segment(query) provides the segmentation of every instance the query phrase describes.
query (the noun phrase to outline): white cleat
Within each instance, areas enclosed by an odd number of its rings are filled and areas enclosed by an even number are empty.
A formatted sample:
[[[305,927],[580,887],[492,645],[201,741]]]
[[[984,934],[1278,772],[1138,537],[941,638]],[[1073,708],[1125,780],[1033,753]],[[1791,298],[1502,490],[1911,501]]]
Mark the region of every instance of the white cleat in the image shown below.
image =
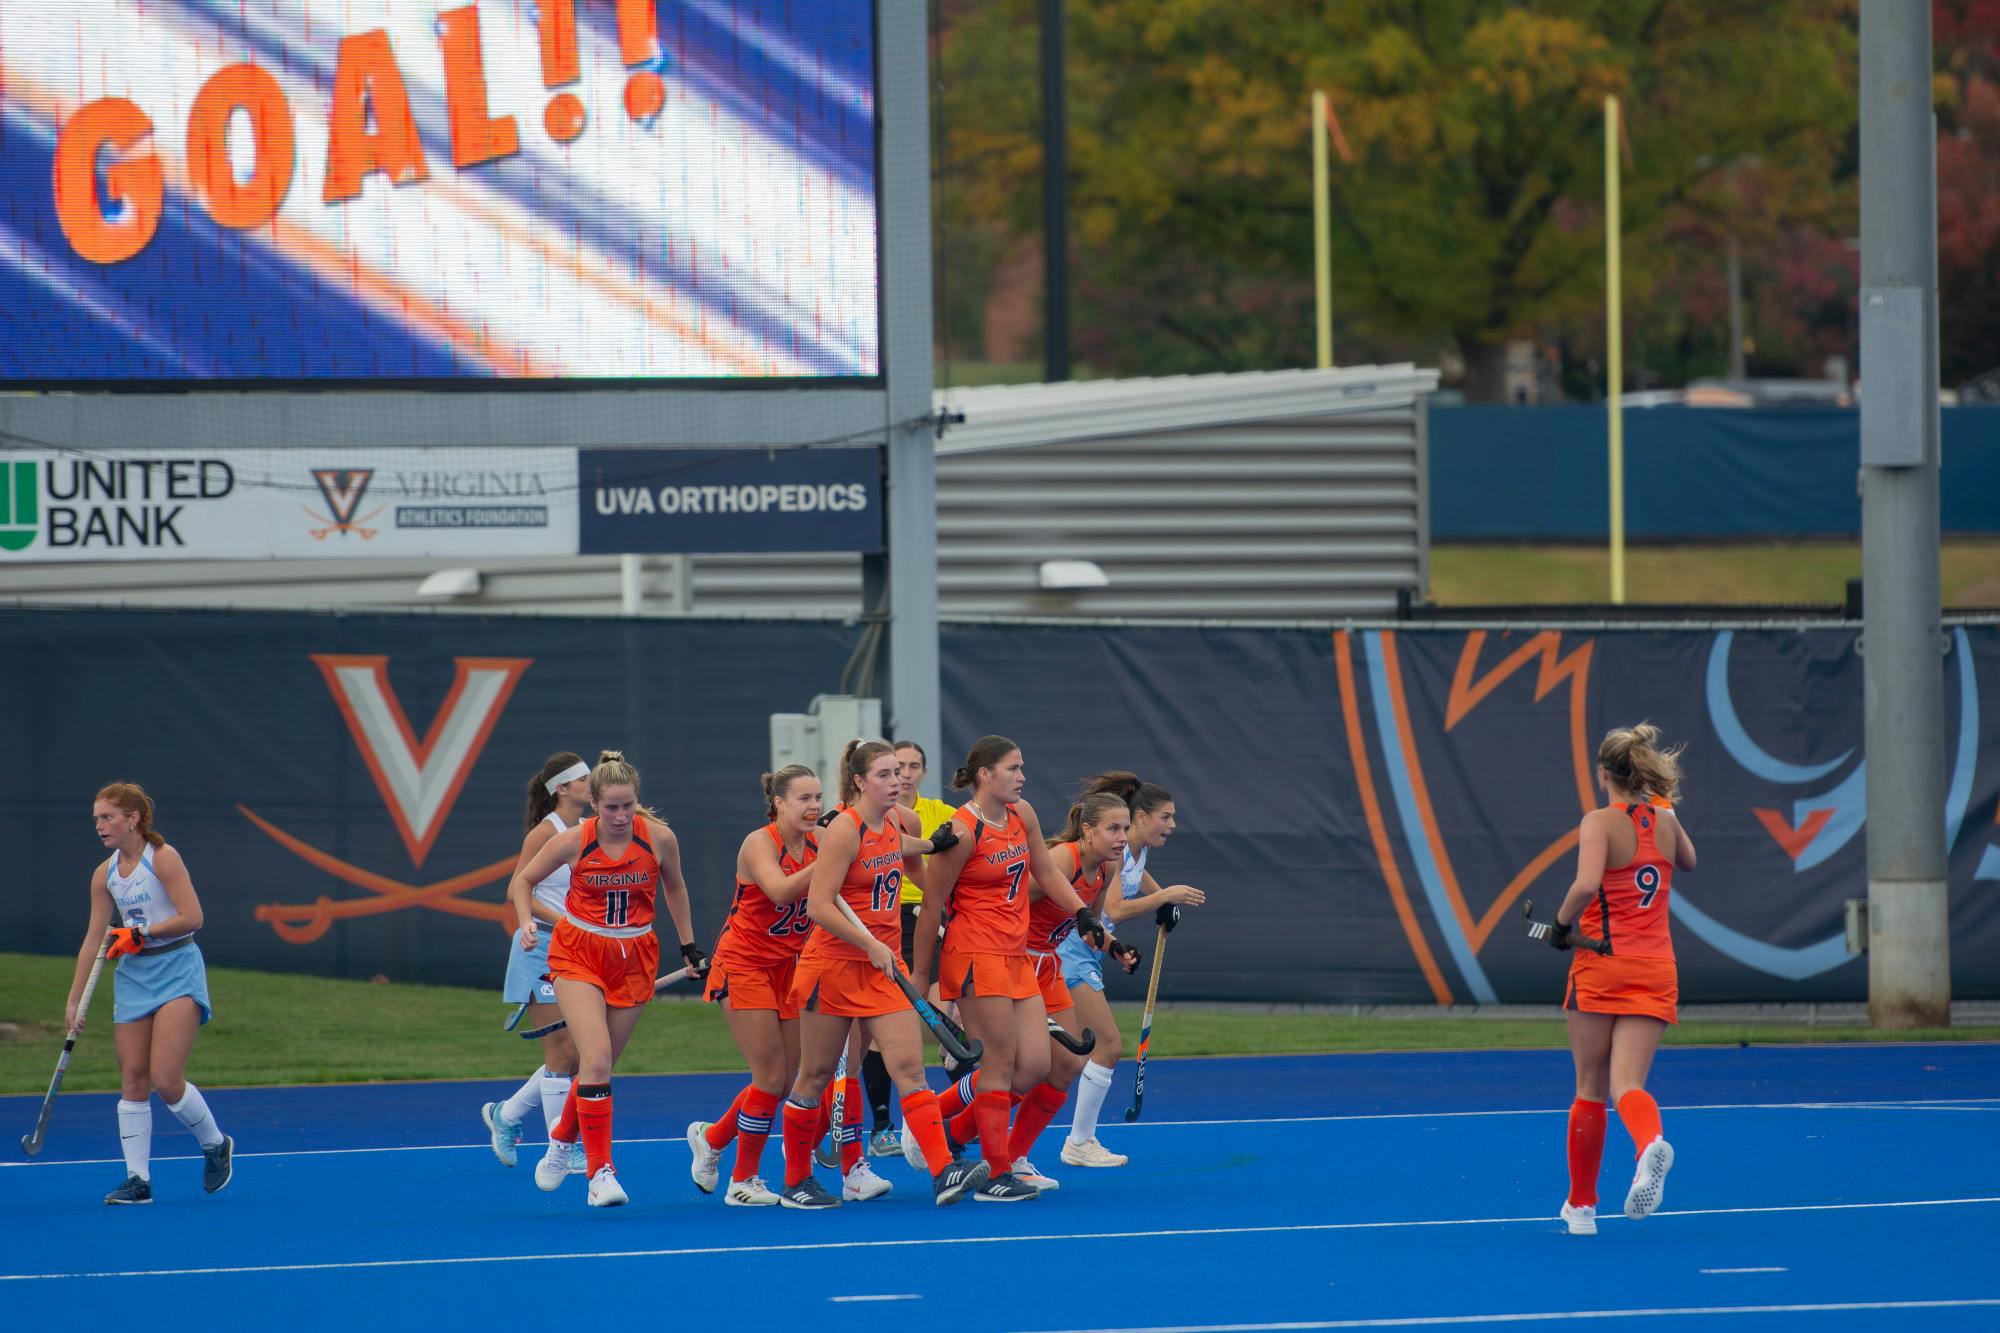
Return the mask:
[[[1129,1159],[1126,1155],[1108,1151],[1094,1136],[1080,1143],[1065,1141],[1061,1150],[1060,1159],[1064,1164],[1078,1167],[1107,1168],[1125,1165]]]
[[[1043,1193],[1053,1192],[1060,1189],[1062,1183],[1057,1179],[1039,1172],[1026,1158],[1015,1158],[1010,1169],[1017,1179]]]
[[[731,1180],[725,1195],[726,1204],[734,1206],[774,1206],[780,1204],[780,1196],[770,1190],[761,1177],[753,1177],[746,1180]]]
[[[900,1133],[900,1144],[903,1156],[911,1168],[928,1177],[931,1173],[920,1143],[907,1122],[902,1127]]]
[[[891,1183],[874,1172],[865,1156],[843,1177],[842,1198],[846,1201],[869,1201],[888,1194],[892,1188]]]
[[[603,1208],[622,1206],[628,1202],[628,1196],[619,1183],[612,1167],[607,1163],[590,1178],[587,1201],[589,1206]]]
[[[1594,1205],[1574,1206],[1565,1201],[1559,1215],[1559,1220],[1566,1224],[1569,1235],[1593,1235],[1597,1233],[1596,1209]]]
[[[696,1121],[688,1126],[686,1138],[692,1154],[690,1171],[693,1181],[703,1193],[713,1193],[717,1187],[721,1152],[710,1147],[705,1137],[711,1123]]]
[[[585,1156],[579,1143],[568,1143],[551,1138],[542,1158],[536,1164],[534,1175],[536,1185],[545,1192],[552,1192],[558,1189],[566,1177],[572,1174],[582,1174],[585,1169]]]
[[[1654,1212],[1662,1201],[1666,1177],[1674,1162],[1673,1148],[1664,1138],[1656,1137],[1640,1154],[1638,1168],[1624,1204],[1625,1215],[1632,1220],[1642,1219]]]
[[[522,1123],[506,1119],[499,1104],[488,1102],[481,1107],[481,1118],[489,1131],[492,1150],[502,1164],[511,1168],[517,1164],[517,1146],[523,1127]]]

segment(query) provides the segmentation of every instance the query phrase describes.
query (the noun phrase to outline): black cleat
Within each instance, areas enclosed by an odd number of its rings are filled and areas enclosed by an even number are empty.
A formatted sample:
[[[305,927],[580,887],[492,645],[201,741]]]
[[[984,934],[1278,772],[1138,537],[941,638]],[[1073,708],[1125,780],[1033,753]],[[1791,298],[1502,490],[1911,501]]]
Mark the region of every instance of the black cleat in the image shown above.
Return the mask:
[[[985,1161],[969,1163],[956,1161],[934,1177],[935,1204],[944,1206],[958,1202],[969,1192],[977,1189],[986,1182],[991,1169]]]
[[[119,1187],[105,1196],[104,1202],[109,1205],[125,1205],[148,1204],[154,1201],[150,1182],[134,1175],[128,1177]]]
[[[809,1176],[797,1186],[789,1186],[780,1192],[780,1202],[783,1207],[804,1210],[815,1210],[839,1207],[841,1200],[827,1191],[814,1176]]]
[[[990,1179],[973,1195],[977,1201],[1010,1203],[1034,1200],[1039,1197],[1040,1191],[1024,1183],[1011,1172]]]
[[[205,1192],[212,1194],[224,1188],[233,1177],[233,1138],[225,1135],[222,1142],[214,1148],[203,1148],[204,1165],[203,1180]]]

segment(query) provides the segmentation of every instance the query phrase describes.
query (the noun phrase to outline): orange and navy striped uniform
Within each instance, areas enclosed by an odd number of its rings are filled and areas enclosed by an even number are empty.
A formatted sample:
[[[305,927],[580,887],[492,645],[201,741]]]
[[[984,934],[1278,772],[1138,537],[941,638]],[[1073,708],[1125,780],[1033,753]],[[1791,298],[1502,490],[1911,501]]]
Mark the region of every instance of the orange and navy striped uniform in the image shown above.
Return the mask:
[[[1674,952],[1669,927],[1669,901],[1673,871],[1672,861],[1663,855],[1657,843],[1658,809],[1646,803],[1615,806],[1632,821],[1637,843],[1634,856],[1626,866],[1604,871],[1597,896],[1583,910],[1575,928],[1582,934],[1610,943],[1614,957],[1674,959]]]
[[[1075,915],[1045,896],[1034,900],[1030,905],[1028,947],[1039,953],[1052,953],[1076,928]],[[1095,875],[1086,880],[1081,871],[1081,846],[1076,843],[1060,843],[1051,849],[1051,856],[1058,870],[1066,875],[1074,889],[1087,906],[1093,903],[1106,887],[1113,861],[1108,860],[1100,865]]]
[[[886,816],[880,829],[869,831],[858,810],[849,807],[841,815],[854,821],[861,842],[838,891],[868,931],[896,955],[901,941],[900,897],[903,871],[902,830],[893,816]],[[801,955],[804,960],[866,959],[866,953],[824,929],[812,932]]]
[[[1010,803],[1004,827],[993,828],[968,805],[953,814],[961,835],[974,846],[951,892],[944,948],[954,952],[1021,955],[1029,943],[1030,857],[1026,825]]]
[[[732,959],[755,967],[785,962],[797,958],[814,926],[807,911],[806,894],[783,906],[773,902],[760,885],[738,879],[732,904],[714,953],[720,959],[726,947]],[[778,854],[780,872],[788,877],[808,867],[817,858],[817,841],[808,834],[802,855],[795,859],[787,849],[775,822],[766,824],[762,831],[771,838]]]
[[[615,860],[604,851],[598,839],[599,818],[591,816],[580,823],[582,851],[572,869],[565,904],[566,914],[587,928],[593,926],[612,931],[636,931],[653,925],[661,876],[660,863],[648,839],[644,817],[635,818],[630,843]]]

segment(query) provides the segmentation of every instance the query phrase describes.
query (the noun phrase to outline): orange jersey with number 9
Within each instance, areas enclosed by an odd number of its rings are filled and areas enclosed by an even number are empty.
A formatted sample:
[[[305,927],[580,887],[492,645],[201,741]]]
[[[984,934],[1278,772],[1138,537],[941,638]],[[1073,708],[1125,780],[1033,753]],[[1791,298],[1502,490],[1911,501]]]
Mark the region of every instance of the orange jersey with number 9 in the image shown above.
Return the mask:
[[[974,847],[949,896],[945,947],[961,953],[1023,954],[1029,937],[1030,864],[1026,825],[1010,804],[1004,828],[990,826],[968,806],[953,814],[961,837],[972,842]]]
[[[852,819],[860,835],[860,845],[838,892],[867,930],[897,956],[901,942],[902,832],[893,815],[885,817],[882,827],[871,832],[856,809],[843,810],[842,817]],[[813,930],[800,957],[805,960],[836,958],[866,960],[866,953],[834,935],[830,930]]]
[[[1674,866],[1657,845],[1658,811],[1649,805],[1637,803],[1618,807],[1632,822],[1636,838],[1636,850],[1628,865],[1604,871],[1599,892],[1580,915],[1576,927],[1581,933],[1610,943],[1614,957],[1671,959],[1675,957],[1669,927],[1669,903]]]

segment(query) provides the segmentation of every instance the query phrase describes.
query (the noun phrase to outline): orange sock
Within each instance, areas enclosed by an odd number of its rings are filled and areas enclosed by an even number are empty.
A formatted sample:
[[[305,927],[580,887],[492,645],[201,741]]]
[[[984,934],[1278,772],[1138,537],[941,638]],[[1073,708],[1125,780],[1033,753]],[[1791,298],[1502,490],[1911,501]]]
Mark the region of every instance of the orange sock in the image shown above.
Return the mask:
[[[1650,1094],[1641,1089],[1633,1089],[1618,1099],[1617,1110],[1620,1118],[1635,1143],[1635,1160],[1653,1140],[1663,1136],[1662,1120],[1658,1104]]]
[[[800,1184],[813,1172],[815,1147],[821,1134],[820,1106],[803,1107],[787,1099],[783,1112],[783,1132],[785,1155],[785,1180],[788,1188]]]
[[[1022,1098],[1014,1120],[1009,1142],[1010,1158],[1025,1157],[1039,1136],[1066,1102],[1067,1094],[1065,1090],[1045,1082],[1038,1085]]]
[[[1008,1147],[1011,1098],[1007,1092],[994,1091],[977,1093],[972,1110],[977,1126],[982,1155],[989,1166],[991,1176],[996,1178],[1006,1173],[1012,1166],[1012,1156]]]
[[[576,1084],[572,1079],[572,1084],[566,1097],[557,1123],[549,1128],[548,1134],[551,1139],[570,1144],[576,1143],[579,1133]]]
[[[612,1134],[612,1100],[610,1084],[578,1086],[575,1103],[577,1116],[586,1155],[587,1173],[593,1176],[602,1168],[610,1165]]]
[[[946,1122],[953,1121],[968,1110],[976,1093],[979,1075],[976,1070],[955,1081],[944,1093],[936,1095],[941,1119]]]
[[[858,1080],[849,1079],[842,1112],[843,1120],[839,1130],[841,1168],[843,1175],[852,1171],[857,1164],[865,1158],[866,1140],[863,1124],[865,1108],[859,1095],[860,1088]]]
[[[946,1169],[952,1160],[944,1134],[937,1096],[926,1087],[906,1094],[901,1099],[904,1122],[918,1141],[928,1168],[934,1176]]]
[[[720,1152],[738,1133],[738,1115],[745,1105],[746,1097],[754,1091],[747,1084],[737,1095],[722,1115],[710,1125],[705,1135],[709,1148]]]
[[[773,1125],[772,1120],[779,1103],[778,1094],[761,1091],[752,1086],[745,1088],[739,1099],[740,1108],[734,1119],[737,1147],[737,1154],[732,1174],[732,1180],[742,1181],[757,1176],[763,1150]]]
[[[1568,1120],[1567,1150],[1570,1179],[1569,1203],[1572,1207],[1595,1206],[1598,1200],[1597,1186],[1607,1122],[1606,1108],[1603,1102],[1578,1098],[1573,1101]]]

